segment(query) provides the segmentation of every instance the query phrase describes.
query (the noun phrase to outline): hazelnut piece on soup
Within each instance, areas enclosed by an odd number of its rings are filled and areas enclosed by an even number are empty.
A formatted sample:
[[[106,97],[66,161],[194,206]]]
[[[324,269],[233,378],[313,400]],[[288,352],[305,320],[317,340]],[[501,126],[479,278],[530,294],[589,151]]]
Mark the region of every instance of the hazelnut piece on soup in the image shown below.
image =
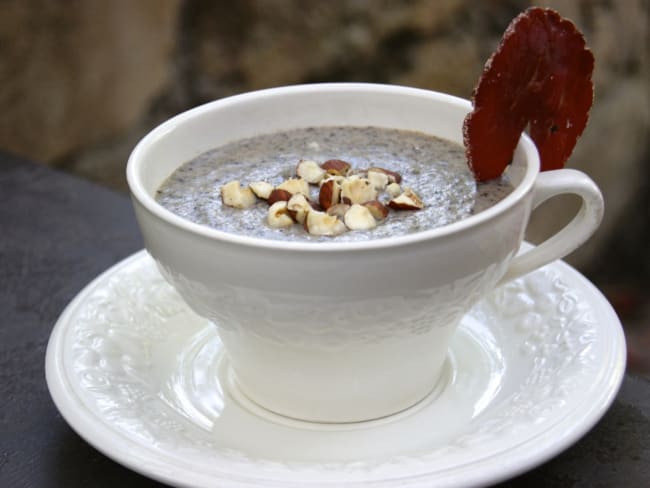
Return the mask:
[[[389,209],[382,203],[378,200],[373,200],[366,202],[362,205],[367,208],[376,220],[379,221],[383,220],[387,218],[389,213]]]
[[[321,164],[321,168],[325,170],[329,174],[335,176],[346,176],[349,172],[351,168],[351,164],[343,160],[335,159],[330,159]]]
[[[339,203],[340,199],[341,188],[339,182],[335,178],[331,178],[326,180],[321,184],[319,194],[319,203],[321,207],[325,210],[329,209],[330,207]]]
[[[398,210],[418,210],[423,208],[424,206],[423,202],[415,192],[408,187],[404,192],[397,197],[390,200],[388,206],[391,208]]]
[[[330,215],[324,212],[316,211],[309,211],[303,224],[308,233],[313,235],[328,236],[335,236],[346,232],[347,228],[343,222],[338,217]]]
[[[282,190],[287,190],[291,195],[295,194],[300,193],[308,197],[309,195],[309,185],[307,181],[301,178],[291,178],[284,181],[279,185],[275,188]]]
[[[291,198],[292,194],[288,191],[283,189],[276,188],[271,191],[267,200],[269,205],[273,205],[275,203],[279,201],[287,201]]]
[[[344,216],[345,225],[351,230],[368,230],[376,227],[377,223],[376,220],[367,207],[359,204],[353,204]]]
[[[267,220],[268,224],[272,227],[278,228],[287,227],[293,225],[294,221],[289,213],[286,201],[277,201],[269,207],[267,215]]]
[[[341,199],[344,203],[353,204],[360,204],[377,198],[377,191],[368,179],[354,176],[342,181],[341,188]]]
[[[317,162],[310,160],[301,160],[298,164],[296,168],[296,172],[297,176],[305,180],[310,184],[316,184],[320,183],[327,174],[326,170],[321,167]]]
[[[304,223],[307,213],[313,210],[311,205],[308,199],[303,195],[303,194],[299,193],[292,196],[287,203],[287,208],[291,216],[296,222],[301,224]]]
[[[372,167],[368,169],[368,175],[370,176],[371,173],[376,173],[385,175],[389,183],[394,183],[401,184],[402,178],[400,174],[394,171],[379,167]]]
[[[257,197],[261,199],[268,200],[269,197],[274,188],[270,183],[262,181],[255,182],[249,183],[249,187]]]
[[[239,180],[235,180],[225,184],[221,188],[221,195],[223,204],[234,208],[245,209],[251,207],[256,203],[256,198],[253,192],[250,188],[241,186]]]

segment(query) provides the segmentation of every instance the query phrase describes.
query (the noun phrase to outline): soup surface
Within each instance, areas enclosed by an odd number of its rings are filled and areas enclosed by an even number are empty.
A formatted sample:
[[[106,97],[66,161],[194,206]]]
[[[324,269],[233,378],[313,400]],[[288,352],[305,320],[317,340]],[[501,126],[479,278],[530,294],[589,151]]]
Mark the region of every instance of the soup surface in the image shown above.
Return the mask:
[[[156,196],[157,201],[171,211],[191,221],[226,232],[277,240],[332,241],[360,241],[413,233],[456,222],[493,205],[511,192],[512,188],[506,176],[478,185],[467,166],[464,146],[423,133],[374,127],[340,127],[304,128],[262,135],[240,140],[215,148],[180,166],[160,187]],[[411,187],[424,203],[424,208],[416,211],[391,211],[387,219],[371,230],[346,232],[335,237],[309,235],[300,225],[285,228],[272,228],[267,223],[268,203],[261,200],[249,209],[232,208],[223,204],[219,188],[233,180],[239,180],[244,185],[257,181],[265,181],[277,185],[295,175],[296,165],[302,158],[322,162],[331,159],[341,159],[351,163],[353,170],[379,166],[402,175],[402,188]],[[314,186],[312,199],[318,202],[318,187]]]

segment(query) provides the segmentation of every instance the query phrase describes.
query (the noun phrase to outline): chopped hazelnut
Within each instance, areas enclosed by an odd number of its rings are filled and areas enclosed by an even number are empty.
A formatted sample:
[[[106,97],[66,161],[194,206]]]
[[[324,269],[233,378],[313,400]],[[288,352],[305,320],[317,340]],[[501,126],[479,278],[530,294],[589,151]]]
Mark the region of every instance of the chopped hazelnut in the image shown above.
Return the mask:
[[[317,184],[321,182],[326,174],[326,170],[322,168],[317,162],[310,160],[301,160],[298,164],[296,168],[296,172],[297,176],[305,180],[310,184]]]
[[[369,170],[367,174],[368,179],[375,189],[379,191],[383,191],[387,186],[389,182],[389,176],[383,172],[378,171],[374,170]]]
[[[377,198],[377,191],[373,186],[368,179],[360,177],[352,176],[341,183],[341,201],[350,204],[360,204]]]
[[[378,200],[371,200],[362,204],[368,209],[375,219],[375,220],[379,221],[383,220],[388,217],[389,209]]]
[[[287,203],[287,208],[293,220],[299,223],[304,223],[307,213],[313,210],[309,201],[303,194],[299,193],[292,196]]]
[[[286,180],[276,187],[276,189],[286,190],[293,195],[294,194],[300,193],[306,196],[309,196],[309,185],[307,181],[301,178],[291,178]]]
[[[319,203],[322,208],[326,210],[332,206],[338,204],[340,201],[341,186],[335,178],[330,178],[322,183],[320,187],[319,196]]]
[[[340,203],[333,205],[326,210],[329,215],[333,215],[343,219],[345,214],[349,209],[351,205]]]
[[[399,173],[385,169],[386,168],[376,167],[372,167],[368,169],[368,173],[374,172],[378,172],[386,174],[388,178],[390,183],[401,183],[402,179],[401,175]]]
[[[249,187],[252,191],[257,197],[262,199],[267,200],[274,188],[270,183],[262,181],[258,181],[249,184]]]
[[[400,185],[397,183],[390,183],[386,188],[386,192],[392,197],[390,198],[394,198],[400,195],[402,192]]]
[[[275,188],[277,189],[272,190],[267,200],[269,205],[273,205],[275,203],[279,201],[288,201],[292,195],[289,191],[281,189]]]
[[[321,164],[321,168],[325,170],[328,174],[338,176],[346,176],[350,170],[351,166],[348,162],[342,160],[336,159],[331,159]]]
[[[256,198],[253,192],[250,188],[241,186],[239,181],[235,180],[226,184],[221,187],[221,195],[224,205],[236,208],[243,209],[253,206],[256,202]]]
[[[294,222],[292,218],[289,214],[286,201],[277,201],[269,207],[267,217],[268,224],[272,227],[278,228],[291,226]]]
[[[341,234],[347,230],[345,224],[335,216],[329,215],[327,213],[318,211],[309,211],[307,214],[304,224],[305,229],[312,235],[333,236]]]
[[[394,209],[401,210],[417,210],[422,209],[424,205],[421,199],[408,187],[403,193],[389,201],[388,206]]]
[[[367,207],[359,204],[353,204],[344,216],[345,225],[352,230],[368,230],[377,226],[377,222]]]

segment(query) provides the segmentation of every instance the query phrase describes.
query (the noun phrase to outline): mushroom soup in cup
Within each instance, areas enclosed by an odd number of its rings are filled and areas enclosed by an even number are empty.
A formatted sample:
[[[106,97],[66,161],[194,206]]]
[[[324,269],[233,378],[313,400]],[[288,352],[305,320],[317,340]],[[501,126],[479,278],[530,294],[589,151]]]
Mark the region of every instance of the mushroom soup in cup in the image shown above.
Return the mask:
[[[382,233],[370,238],[348,238],[366,231],[350,231],[337,236],[312,239],[284,237],[214,228],[177,215],[155,200],[159,190],[179,167],[207,152],[245,139],[310,128],[337,127],[391,129],[440,138],[463,145],[462,122],[472,107],[469,101],[432,91],[387,85],[341,83],[292,86],[247,93],[205,104],[170,119],[143,138],[129,158],[127,174],[135,211],[147,248],[163,275],[194,311],[214,323],[228,355],[238,389],[251,401],[277,414],[312,422],[357,422],[388,416],[413,406],[429,394],[439,379],[450,339],[465,312],[495,287],[566,255],[585,241],[597,227],[603,214],[603,199],[596,185],[583,173],[568,169],[540,173],[538,152],[529,137],[522,135],[505,177],[511,188],[483,210],[468,213],[457,220],[428,228],[426,218],[414,232]],[[516,257],[532,209],[550,197],[563,193],[577,194],[584,204],[572,222],[539,246]],[[284,171],[278,154],[267,154],[252,166],[271,165],[261,170],[271,176]],[[427,173],[426,154],[417,174]],[[221,199],[219,184],[214,185],[214,199]],[[232,218],[237,218],[237,209],[226,208]],[[426,205],[431,195],[419,194]],[[264,219],[258,216],[256,225],[265,226]],[[417,184],[413,175],[406,185]],[[431,190],[426,184],[419,193]]]

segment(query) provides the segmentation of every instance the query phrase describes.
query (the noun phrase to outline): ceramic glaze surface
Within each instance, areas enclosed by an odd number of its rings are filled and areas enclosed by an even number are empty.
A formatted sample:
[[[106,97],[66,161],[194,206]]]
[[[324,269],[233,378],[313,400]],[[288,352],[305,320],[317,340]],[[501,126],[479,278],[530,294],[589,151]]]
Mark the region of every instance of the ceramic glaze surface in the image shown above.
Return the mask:
[[[537,151],[528,137],[521,138],[507,176],[515,189],[492,207],[456,222],[421,232],[360,242],[301,242],[264,239],[223,232],[185,220],[163,208],[153,197],[163,181],[181,164],[218,145],[262,133],[312,126],[373,126],[421,132],[462,143],[462,121],[471,108],[470,102],[435,92],[401,87],[363,84],[326,84],[278,88],[215,101],[182,114],[156,128],[139,143],[129,159],[127,175],[145,245],[165,276],[194,311],[217,324],[242,391],[259,404],[278,413],[299,419],[328,422],[348,422],[374,419],[406,409],[429,395],[439,379],[446,347],[464,313],[504,278],[512,279],[565,255],[586,240],[599,224],[603,209],[601,192],[587,176],[574,170],[562,170],[540,174]],[[573,193],[582,198],[583,208],[569,225],[539,247],[516,258],[532,208],[559,193]]]
[[[377,297],[344,296],[338,297],[325,318],[314,316],[314,312],[323,308],[323,296],[301,296],[281,290],[262,293],[254,287],[237,287],[227,286],[208,288],[169,268],[158,260],[157,265],[163,276],[176,287],[181,296],[201,297],[199,303],[217,299],[223,308],[203,310],[201,314],[216,324],[220,329],[239,335],[250,334],[268,342],[289,347],[312,347],[336,350],[357,344],[378,344],[385,340],[425,335],[436,329],[455,325],[461,317],[503,274],[511,256],[507,257],[485,269],[441,286],[414,290],[410,294],[396,289],[394,295]]]
[[[118,461],[148,476],[179,486],[208,487],[216,483],[237,487],[268,486],[332,486],[356,483],[360,486],[443,487],[491,484],[536,465],[571,444],[601,416],[615,395],[624,371],[625,353],[622,329],[612,309],[594,287],[568,266],[558,263],[511,282],[489,294],[463,317],[446,353],[442,376],[433,394],[411,409],[380,421],[349,424],[310,424],[279,417],[242,401],[216,328],[190,310],[173,288],[161,277],[153,260],[142,251],[108,271],[89,286],[69,305],[54,329],[47,351],[47,379],[54,401],[68,422],[89,442]]]

